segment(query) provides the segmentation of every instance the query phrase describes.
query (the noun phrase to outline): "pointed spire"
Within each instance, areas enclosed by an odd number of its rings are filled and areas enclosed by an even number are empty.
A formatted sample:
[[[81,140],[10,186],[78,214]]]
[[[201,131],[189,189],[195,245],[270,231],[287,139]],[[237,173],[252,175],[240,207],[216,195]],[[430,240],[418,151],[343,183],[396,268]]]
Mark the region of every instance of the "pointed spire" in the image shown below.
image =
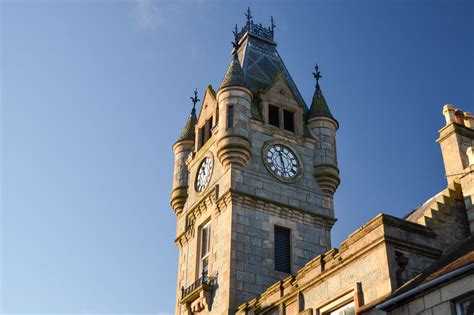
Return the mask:
[[[198,93],[196,88],[194,92],[194,97],[190,97],[192,101],[193,105],[193,107],[184,127],[178,139],[178,141],[189,140],[194,141],[195,137],[195,125],[197,121],[196,111],[195,107],[196,105],[200,100],[198,97]]]
[[[231,86],[237,86],[248,87],[246,82],[244,73],[239,61],[238,56],[238,51],[240,47],[239,42],[237,26],[233,32],[234,36],[234,41],[232,42],[233,48],[232,55],[233,53],[233,59],[230,64],[225,75],[220,87],[220,89]]]
[[[326,117],[335,120],[331,113],[320,87],[319,81],[322,76],[320,73],[318,65],[315,65],[315,72],[312,73],[316,81],[316,85],[315,92],[313,96],[311,106],[309,111],[308,118],[309,119],[316,117]]]

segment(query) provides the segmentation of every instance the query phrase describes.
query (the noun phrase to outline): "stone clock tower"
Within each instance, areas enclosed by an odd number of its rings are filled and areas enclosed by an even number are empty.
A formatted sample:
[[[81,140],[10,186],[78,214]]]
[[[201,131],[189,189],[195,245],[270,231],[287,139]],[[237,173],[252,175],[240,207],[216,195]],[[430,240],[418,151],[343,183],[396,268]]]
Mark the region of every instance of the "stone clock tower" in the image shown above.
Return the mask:
[[[269,28],[254,23],[249,9],[245,26],[234,30],[233,57],[217,92],[209,85],[203,95],[199,114],[193,109],[178,140],[173,147],[175,162],[171,205],[177,217],[176,238],[179,254],[176,305],[176,314],[233,314],[239,304],[251,299],[277,281],[287,277],[313,258],[330,248],[330,230],[334,223],[333,195],[339,183],[335,140],[338,123],[331,114],[318,82],[309,108],[304,101],[276,49],[273,18]],[[314,74],[317,83],[321,76],[317,68]],[[196,95],[192,98],[194,105],[200,101]]]

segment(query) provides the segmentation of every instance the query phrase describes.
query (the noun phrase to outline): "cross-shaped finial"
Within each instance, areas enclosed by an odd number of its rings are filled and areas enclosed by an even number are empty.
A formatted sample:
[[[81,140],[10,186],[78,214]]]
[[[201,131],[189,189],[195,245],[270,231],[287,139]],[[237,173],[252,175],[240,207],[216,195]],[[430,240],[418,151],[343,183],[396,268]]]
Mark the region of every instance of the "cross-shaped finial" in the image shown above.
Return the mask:
[[[247,19],[247,25],[250,25],[252,18],[252,16],[250,8],[248,6],[247,13],[246,11],[245,15]]]
[[[273,32],[276,27],[276,25],[275,25],[273,16],[271,16],[271,28],[272,34]]]
[[[318,87],[319,83],[319,79],[322,78],[322,74],[321,76],[319,69],[319,67],[316,63],[315,69],[314,67],[315,70],[316,71],[312,73],[314,78],[316,79],[316,84]]]
[[[198,96],[197,87],[194,92],[194,97],[190,97],[192,101],[193,105],[193,110],[195,110],[196,103],[197,103],[201,100],[197,98],[199,97]]]
[[[234,36],[234,40],[235,41],[231,42],[234,49],[233,51],[233,55],[236,56],[238,50],[240,46],[239,46],[238,29],[238,28],[236,23],[235,28],[233,31]]]

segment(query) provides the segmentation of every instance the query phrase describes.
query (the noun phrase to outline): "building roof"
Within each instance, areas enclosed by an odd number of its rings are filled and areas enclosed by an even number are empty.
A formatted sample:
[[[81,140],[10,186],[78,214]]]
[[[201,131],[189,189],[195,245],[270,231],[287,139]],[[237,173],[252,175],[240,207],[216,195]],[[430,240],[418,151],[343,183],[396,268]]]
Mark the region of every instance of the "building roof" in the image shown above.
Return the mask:
[[[329,108],[322,92],[319,84],[317,84],[315,90],[312,100],[311,106],[308,114],[307,119],[310,119],[316,117],[326,117],[335,120]]]
[[[237,54],[249,88],[254,95],[255,102],[252,105],[252,112],[253,118],[261,119],[261,112],[257,102],[260,98],[260,94],[267,90],[274,82],[278,75],[282,76],[288,84],[290,91],[295,98],[299,105],[303,107],[305,114],[308,110],[306,104],[295,84],[276,48],[276,43],[272,40],[260,36],[252,32],[247,31],[240,39],[240,47]]]
[[[220,87],[220,89],[227,87],[234,86],[248,87],[246,79],[240,63],[237,57],[237,55],[234,55],[225,75]]]
[[[455,270],[474,263],[474,236],[471,236],[462,243],[447,254],[443,256],[431,265],[426,268],[421,274],[398,289],[394,295],[397,296],[414,288],[423,284],[425,284],[438,278]]]
[[[196,112],[194,106],[178,139],[178,141],[189,140],[194,141],[195,137],[195,125],[197,121]]]

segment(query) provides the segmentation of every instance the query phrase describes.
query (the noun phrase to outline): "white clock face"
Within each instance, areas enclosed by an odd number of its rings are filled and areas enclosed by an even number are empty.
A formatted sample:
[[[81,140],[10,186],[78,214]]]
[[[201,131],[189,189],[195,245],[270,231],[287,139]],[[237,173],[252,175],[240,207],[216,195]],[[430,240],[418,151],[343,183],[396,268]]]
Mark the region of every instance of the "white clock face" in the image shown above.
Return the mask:
[[[201,162],[196,179],[195,188],[197,192],[202,192],[207,186],[210,180],[212,172],[213,165],[213,161],[211,157],[207,157]]]
[[[281,179],[288,180],[294,179],[298,175],[299,171],[299,163],[297,158],[295,154],[288,148],[282,145],[278,144],[273,145],[269,146],[265,153],[264,160],[270,172],[271,172],[277,177]]]

